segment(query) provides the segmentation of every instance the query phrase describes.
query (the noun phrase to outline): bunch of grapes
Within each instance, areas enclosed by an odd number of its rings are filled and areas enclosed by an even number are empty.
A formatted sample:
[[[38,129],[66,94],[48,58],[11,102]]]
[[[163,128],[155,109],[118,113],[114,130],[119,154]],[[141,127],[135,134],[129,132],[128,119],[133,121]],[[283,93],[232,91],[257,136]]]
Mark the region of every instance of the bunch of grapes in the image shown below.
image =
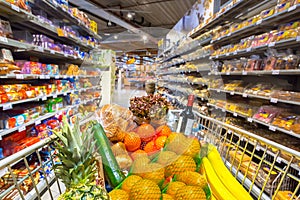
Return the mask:
[[[161,117],[166,114],[167,111],[170,104],[169,103],[166,99],[159,94],[155,94],[157,95],[151,95],[139,97],[135,97],[131,99],[130,100],[130,108],[129,108],[132,112],[134,116],[145,119],[149,120],[155,118],[159,119]]]

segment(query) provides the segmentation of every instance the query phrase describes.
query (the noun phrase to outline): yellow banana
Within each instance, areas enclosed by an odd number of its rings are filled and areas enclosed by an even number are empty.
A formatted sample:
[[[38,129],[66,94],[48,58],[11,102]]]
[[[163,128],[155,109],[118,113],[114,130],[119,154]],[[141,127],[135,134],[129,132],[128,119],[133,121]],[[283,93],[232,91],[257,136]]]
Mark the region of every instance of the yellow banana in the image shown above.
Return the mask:
[[[249,200],[253,200],[253,199],[250,195],[238,181],[237,181],[224,164],[220,155],[216,148],[213,148],[207,156],[207,157],[214,169],[217,175],[226,188],[231,192],[233,196],[238,199]]]
[[[241,199],[236,199],[227,189],[220,180],[217,175],[208,159],[205,156],[202,160],[202,164],[204,165],[205,170],[208,181],[211,188],[214,196],[219,200],[239,200]]]

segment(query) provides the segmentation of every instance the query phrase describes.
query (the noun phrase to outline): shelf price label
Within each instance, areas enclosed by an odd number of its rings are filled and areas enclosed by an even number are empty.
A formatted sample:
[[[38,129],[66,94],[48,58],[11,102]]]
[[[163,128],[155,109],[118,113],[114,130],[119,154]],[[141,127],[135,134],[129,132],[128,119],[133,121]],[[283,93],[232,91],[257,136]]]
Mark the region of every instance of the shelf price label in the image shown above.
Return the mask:
[[[253,118],[247,118],[247,121],[251,123],[253,122]]]
[[[43,96],[42,99],[42,101],[46,101],[47,100],[47,96]]]
[[[279,75],[280,74],[280,70],[273,70],[272,73],[272,75]]]
[[[282,159],[279,157],[277,157],[276,160],[279,164],[280,163],[282,162]]]
[[[226,75],[230,75],[230,72],[226,72]]]
[[[26,127],[25,126],[21,126],[18,130],[18,132],[21,132],[26,130]]]
[[[298,42],[300,41],[300,36],[297,36],[296,39],[297,43]]]
[[[232,95],[236,94],[234,92],[230,92],[230,95],[234,96]]]
[[[22,74],[16,74],[16,79],[24,79],[24,75]]]
[[[243,93],[242,96],[242,97],[247,98],[248,96],[248,94],[247,93]]]
[[[35,125],[37,125],[41,124],[41,120],[37,120],[36,122],[35,120]]]
[[[0,35],[0,42],[8,43],[8,39],[5,37],[1,37]]]
[[[36,49],[38,50],[36,51],[44,52],[44,48],[40,46],[39,45]]]
[[[276,131],[276,127],[274,126],[269,126],[269,130],[270,130],[275,132]]]
[[[288,12],[290,12],[296,9],[297,7],[297,5],[295,5],[291,7],[288,9]]]
[[[12,109],[12,104],[11,103],[7,103],[3,105],[3,110],[8,110]]]
[[[251,52],[252,50],[252,48],[250,47],[246,49],[246,52]]]
[[[55,51],[54,50],[50,50],[50,54],[55,54]]]
[[[279,100],[275,98],[271,98],[270,101],[272,103],[277,103],[278,101]]]
[[[50,75],[45,75],[45,79],[50,79]]]
[[[60,77],[61,76],[57,75],[56,74],[55,79],[59,79]]]
[[[18,12],[20,12],[20,8],[17,6],[13,4],[11,4],[12,11],[13,10],[14,10]]]
[[[247,75],[247,71],[243,71],[242,74],[243,75]]]
[[[235,117],[239,116],[237,114],[237,113],[234,112],[233,115]]]
[[[258,25],[262,23],[262,20],[258,20],[256,23],[256,25]]]

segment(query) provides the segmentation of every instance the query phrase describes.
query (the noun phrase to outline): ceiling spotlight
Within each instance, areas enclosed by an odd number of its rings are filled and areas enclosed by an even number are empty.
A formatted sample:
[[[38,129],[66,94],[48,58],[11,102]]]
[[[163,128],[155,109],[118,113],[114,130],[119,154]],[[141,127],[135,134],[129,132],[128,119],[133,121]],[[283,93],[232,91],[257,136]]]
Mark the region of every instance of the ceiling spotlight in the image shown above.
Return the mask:
[[[114,39],[118,39],[118,36],[116,35],[115,34]]]
[[[146,35],[145,34],[142,38],[144,41],[148,39]]]
[[[105,36],[110,36],[110,33],[104,33]]]
[[[112,22],[110,21],[109,20],[107,24],[109,27],[112,26]]]

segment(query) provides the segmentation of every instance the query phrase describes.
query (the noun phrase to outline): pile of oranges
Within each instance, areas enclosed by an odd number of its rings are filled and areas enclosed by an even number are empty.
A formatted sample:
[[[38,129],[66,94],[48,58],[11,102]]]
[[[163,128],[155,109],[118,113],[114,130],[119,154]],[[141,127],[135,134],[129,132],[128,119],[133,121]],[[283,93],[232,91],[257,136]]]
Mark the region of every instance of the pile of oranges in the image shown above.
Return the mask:
[[[155,153],[164,147],[168,137],[172,132],[170,128],[166,125],[159,126],[159,127],[155,129],[152,125],[148,124],[144,124],[136,128],[134,132],[130,132],[126,134],[123,141],[125,145],[127,151],[130,152],[133,159],[137,158],[140,155],[146,154],[150,155]]]

